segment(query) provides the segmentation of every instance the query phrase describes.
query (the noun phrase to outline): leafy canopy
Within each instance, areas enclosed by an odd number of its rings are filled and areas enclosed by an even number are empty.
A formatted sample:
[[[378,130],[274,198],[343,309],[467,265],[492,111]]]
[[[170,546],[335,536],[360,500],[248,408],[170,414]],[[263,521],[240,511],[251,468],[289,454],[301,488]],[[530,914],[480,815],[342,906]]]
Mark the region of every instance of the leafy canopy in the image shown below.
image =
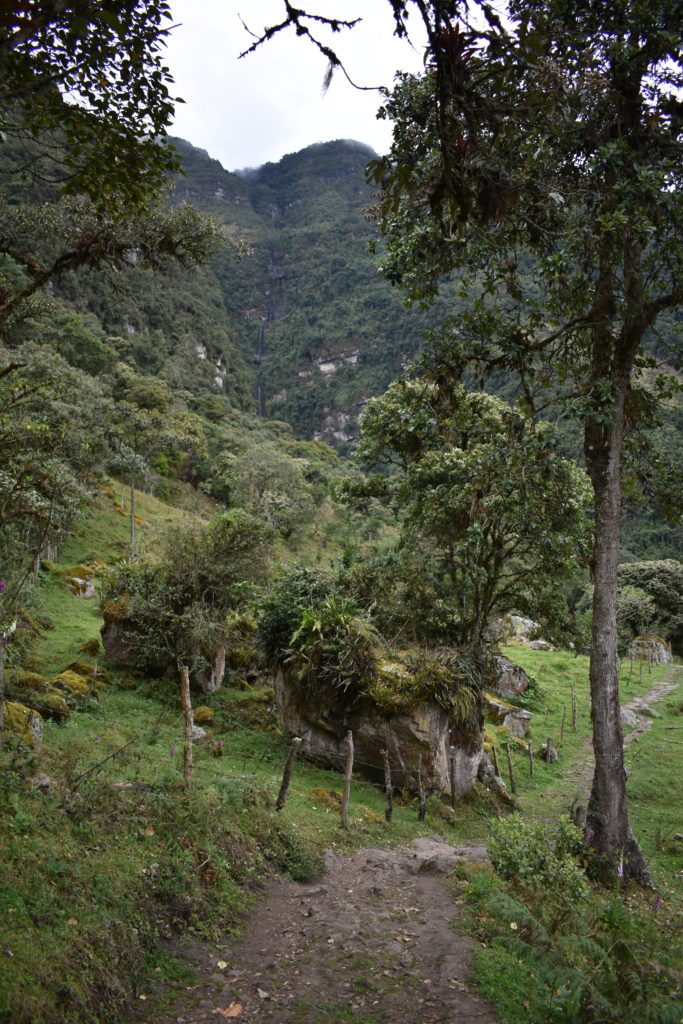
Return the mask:
[[[168,172],[178,167],[172,151],[162,140],[173,113],[173,98],[168,90],[172,79],[161,58],[171,16],[169,4],[158,0],[29,0],[22,2],[3,3],[0,13],[0,132],[14,141],[13,157],[3,167],[26,179],[58,182],[72,191],[88,195],[101,210],[106,207],[115,193],[133,208],[145,205],[150,195],[164,186]]]
[[[517,608],[538,612],[549,592],[556,593],[560,581],[576,573],[580,560],[586,557],[590,530],[586,514],[590,489],[584,473],[573,463],[559,454],[556,433],[549,424],[534,424],[510,406],[490,394],[467,392],[461,385],[445,391],[428,378],[396,381],[382,397],[369,402],[363,417],[358,456],[367,466],[393,461],[399,468],[398,475],[387,479],[387,490],[400,517],[404,543],[410,547],[425,541],[440,571],[450,582],[451,626],[460,642],[480,643],[491,614]]]

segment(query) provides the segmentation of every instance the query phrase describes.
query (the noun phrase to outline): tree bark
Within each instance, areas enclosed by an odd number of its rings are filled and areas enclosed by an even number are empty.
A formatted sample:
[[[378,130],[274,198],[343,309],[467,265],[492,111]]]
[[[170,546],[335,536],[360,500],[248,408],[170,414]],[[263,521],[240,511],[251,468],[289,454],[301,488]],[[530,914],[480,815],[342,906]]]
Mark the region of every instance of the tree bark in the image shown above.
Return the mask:
[[[595,525],[593,563],[594,594],[590,667],[591,710],[595,767],[587,818],[590,842],[598,852],[613,863],[609,869],[647,885],[652,884],[646,862],[631,830],[628,817],[619,696],[619,666],[617,648],[617,580],[621,499],[620,465],[625,423],[625,401],[628,385],[623,381],[615,391],[612,423],[606,425],[593,418],[587,421],[585,432],[585,456],[595,498]]]

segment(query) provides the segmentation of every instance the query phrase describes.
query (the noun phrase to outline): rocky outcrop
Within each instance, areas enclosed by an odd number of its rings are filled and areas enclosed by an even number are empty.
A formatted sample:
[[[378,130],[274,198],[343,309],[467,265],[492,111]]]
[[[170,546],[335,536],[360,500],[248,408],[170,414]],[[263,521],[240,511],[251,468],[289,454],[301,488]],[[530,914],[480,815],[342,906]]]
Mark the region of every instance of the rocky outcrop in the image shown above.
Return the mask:
[[[367,698],[361,697],[345,707],[339,702],[303,700],[294,686],[290,685],[282,672],[278,671],[274,680],[275,704],[283,729],[302,737],[301,751],[310,759],[325,767],[343,770],[345,757],[345,736],[351,729],[354,743],[354,770],[379,783],[384,781],[382,749],[388,752],[394,785],[414,790],[416,766],[420,757],[425,787],[434,792],[450,791],[449,758],[453,747],[456,795],[464,795],[473,788],[483,751],[483,732],[480,726],[472,731],[459,727],[436,701],[421,704],[409,712],[389,715],[381,711]]]
[[[95,594],[94,571],[90,566],[79,565],[61,571],[60,575],[66,586],[69,591],[76,596],[86,599],[93,597]]]
[[[489,718],[498,725],[506,727],[510,735],[518,738],[522,738],[526,735],[532,716],[531,712],[507,703],[486,693],[484,699],[486,712]]]
[[[510,697],[517,696],[526,690],[530,684],[530,679],[522,668],[503,655],[495,654],[494,659],[497,674],[496,693],[502,697]]]

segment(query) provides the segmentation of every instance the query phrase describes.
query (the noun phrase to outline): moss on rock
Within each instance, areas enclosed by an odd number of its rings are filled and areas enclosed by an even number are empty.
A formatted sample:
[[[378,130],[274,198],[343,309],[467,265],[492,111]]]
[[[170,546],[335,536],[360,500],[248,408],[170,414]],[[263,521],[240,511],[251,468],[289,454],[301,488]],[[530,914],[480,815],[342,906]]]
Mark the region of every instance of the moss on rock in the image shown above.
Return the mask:
[[[10,674],[9,681],[11,686],[24,690],[39,693],[43,693],[49,691],[49,684],[45,676],[38,673],[21,669],[16,669]]]
[[[72,670],[67,669],[59,674],[56,678],[52,680],[52,685],[58,689],[63,691],[76,698],[81,699],[93,695],[94,691],[90,680]]]
[[[42,744],[43,722],[41,715],[36,711],[19,702],[5,701],[3,707],[4,727],[6,731],[20,739],[28,746],[35,750],[39,750]]]
[[[204,705],[194,708],[194,722],[199,725],[212,724],[215,718],[215,713],[213,709]]]

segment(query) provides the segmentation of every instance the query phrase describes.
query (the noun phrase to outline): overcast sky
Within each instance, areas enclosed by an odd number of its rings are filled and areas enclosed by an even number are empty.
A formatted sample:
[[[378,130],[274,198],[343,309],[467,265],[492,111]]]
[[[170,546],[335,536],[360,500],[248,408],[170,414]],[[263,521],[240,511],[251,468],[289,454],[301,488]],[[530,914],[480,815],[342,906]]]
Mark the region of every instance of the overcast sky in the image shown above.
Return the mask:
[[[240,15],[254,33],[283,20],[283,0],[170,0],[175,27],[165,56],[175,80],[175,94],[184,97],[171,132],[208,151],[229,170],[258,166],[316,142],[345,138],[356,139],[383,153],[389,146],[391,135],[389,124],[375,118],[382,99],[378,92],[357,92],[338,72],[325,96],[321,93],[326,64],[324,57],[306,40],[290,31],[271,40],[255,53],[240,60],[239,55],[252,41],[240,22]],[[393,21],[387,0],[312,0],[298,5],[322,14],[363,18],[363,25],[326,39],[344,61],[351,77],[361,85],[391,85],[396,69],[421,71],[422,52],[393,37]]]

